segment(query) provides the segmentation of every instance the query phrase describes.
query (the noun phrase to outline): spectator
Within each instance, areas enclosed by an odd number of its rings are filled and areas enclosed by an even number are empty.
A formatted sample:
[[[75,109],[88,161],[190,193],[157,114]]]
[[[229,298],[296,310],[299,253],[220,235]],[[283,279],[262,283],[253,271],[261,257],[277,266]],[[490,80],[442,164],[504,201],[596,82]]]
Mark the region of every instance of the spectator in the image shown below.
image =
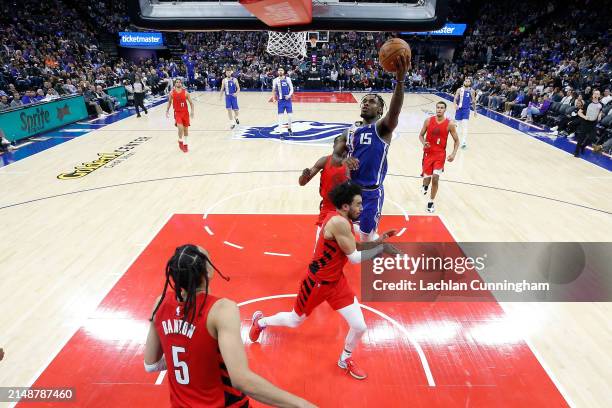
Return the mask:
[[[61,98],[60,97],[60,96],[54,88],[49,88],[45,96],[41,101],[49,101],[53,100]]]
[[[604,106],[606,106],[611,100],[612,102],[612,96],[610,93],[610,89],[608,88],[607,87],[604,91],[604,95],[601,100],[601,104]]]
[[[104,111],[108,113],[113,113],[115,104],[113,98],[106,93],[104,91],[101,85],[97,85],[95,88],[95,94],[97,98],[98,102]]]
[[[6,110],[10,108],[10,105],[8,97],[9,96],[3,95],[0,98],[0,111]]]
[[[22,106],[23,104],[21,100],[21,97],[19,93],[15,91],[13,94],[13,99],[10,104],[11,109],[12,108],[16,108]]]
[[[97,98],[95,94],[90,87],[85,83],[81,89],[81,91],[83,96],[86,104],[88,107],[88,111],[95,112],[97,116],[106,116],[106,115],[98,103]]]

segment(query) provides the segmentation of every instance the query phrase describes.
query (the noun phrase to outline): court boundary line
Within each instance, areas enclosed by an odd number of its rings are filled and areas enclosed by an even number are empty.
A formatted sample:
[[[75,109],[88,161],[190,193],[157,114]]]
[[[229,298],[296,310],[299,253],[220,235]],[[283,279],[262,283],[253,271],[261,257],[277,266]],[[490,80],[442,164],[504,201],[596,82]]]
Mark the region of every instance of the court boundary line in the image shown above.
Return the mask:
[[[26,387],[31,387],[40,377],[43,373],[51,364],[60,353],[79,330],[85,326],[86,321],[90,318],[90,314],[89,314],[79,322],[75,330],[70,332],[70,334],[66,336],[66,339],[61,341],[57,351],[51,354],[49,358],[27,383]],[[138,251],[130,260],[125,268],[117,269],[124,271],[116,275],[118,275],[108,290],[101,295],[99,301],[95,302],[95,307],[94,311],[99,307],[106,297],[128,270],[136,261],[144,251],[144,249]],[[164,218],[159,228],[153,230],[154,234],[147,244],[148,246],[153,240],[164,228],[175,214],[171,213]],[[13,408],[22,401],[18,401],[17,402],[13,402],[7,407]]]
[[[562,385],[558,378],[554,374],[546,362],[546,361],[528,338],[528,337],[521,332],[521,337],[548,377],[550,379],[566,402],[571,407],[576,407],[569,395],[567,391]],[[458,241],[455,235],[452,231],[444,216],[440,214],[431,214],[437,216],[445,227],[453,239],[457,244],[463,241]],[[509,315],[503,306],[503,302],[495,301],[500,307],[506,317]]]
[[[250,170],[247,171],[203,173],[147,179],[115,184],[94,187],[46,196],[0,206],[0,211],[10,208],[56,198],[83,193],[147,183],[213,176],[254,174],[289,173],[301,173],[303,170]],[[493,186],[449,179],[444,179],[441,181],[453,184],[464,185],[492,190],[502,191],[542,199],[572,206],[605,214],[612,215],[612,211],[608,211],[551,197]],[[422,179],[422,176],[388,173],[387,177],[398,177],[405,178]]]

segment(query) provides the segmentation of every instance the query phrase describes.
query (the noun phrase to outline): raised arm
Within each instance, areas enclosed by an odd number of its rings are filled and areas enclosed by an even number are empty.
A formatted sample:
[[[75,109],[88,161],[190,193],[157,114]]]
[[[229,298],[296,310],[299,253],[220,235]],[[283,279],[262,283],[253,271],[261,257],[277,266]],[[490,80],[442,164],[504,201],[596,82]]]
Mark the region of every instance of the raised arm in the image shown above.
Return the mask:
[[[385,141],[390,142],[391,140],[393,130],[397,127],[400,113],[402,108],[405,90],[405,76],[410,67],[410,60],[405,55],[397,56],[396,65],[397,66],[396,75],[397,83],[393,93],[387,113],[376,125],[379,134]]]
[[[315,406],[308,402],[275,386],[250,370],[240,335],[240,318],[238,309],[235,303],[226,299],[221,299],[214,304],[209,315],[212,320],[212,324],[216,330],[219,348],[230,377],[232,385],[254,399],[263,403],[277,407],[297,408],[307,408]]]
[[[306,185],[317,173],[323,169],[327,160],[328,156],[320,157],[316,162],[313,167],[309,168],[305,168],[299,178],[298,182],[300,186]]]

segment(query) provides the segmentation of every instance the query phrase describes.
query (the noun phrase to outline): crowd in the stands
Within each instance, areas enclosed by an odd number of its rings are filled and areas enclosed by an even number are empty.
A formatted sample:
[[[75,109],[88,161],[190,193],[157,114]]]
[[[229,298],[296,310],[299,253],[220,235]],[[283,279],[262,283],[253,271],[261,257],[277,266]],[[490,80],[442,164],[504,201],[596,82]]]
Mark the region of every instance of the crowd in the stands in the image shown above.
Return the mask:
[[[298,89],[305,88],[315,71],[321,88],[333,90],[378,91],[391,90],[394,84],[394,75],[383,71],[378,62],[378,50],[391,33],[330,32],[329,41],[319,43],[304,60],[273,56],[265,52],[266,32],[249,32],[165,33],[166,41],[177,45],[183,51],[180,56],[133,61],[111,56],[100,49],[101,34],[116,36],[117,32],[131,29],[124,2],[69,0],[13,0],[0,4],[0,111],[77,94],[83,95],[91,115],[111,114],[116,107],[116,101],[103,90],[109,86],[124,84],[133,92],[135,82],[142,82],[151,94],[164,95],[172,88],[172,78],[183,77],[189,87],[217,91],[226,68],[232,68],[243,89],[270,89],[278,67],[284,67]],[[445,59],[425,53],[416,53],[407,80],[409,89],[438,90],[453,93],[467,76],[471,78],[480,106],[532,122],[551,125],[560,135],[575,133],[580,124],[580,103],[585,112],[599,90],[601,108],[595,120],[600,131],[593,140],[598,146],[609,142],[609,133],[600,132],[610,108],[611,49],[610,44],[610,10],[593,0],[570,0],[546,3],[512,0],[490,2],[479,0],[453,0],[455,19],[473,19],[464,38],[456,44],[453,58]],[[424,38],[409,38],[421,51]],[[563,105],[573,106],[576,110],[559,109]],[[317,56],[315,64],[311,56],[314,52]]]

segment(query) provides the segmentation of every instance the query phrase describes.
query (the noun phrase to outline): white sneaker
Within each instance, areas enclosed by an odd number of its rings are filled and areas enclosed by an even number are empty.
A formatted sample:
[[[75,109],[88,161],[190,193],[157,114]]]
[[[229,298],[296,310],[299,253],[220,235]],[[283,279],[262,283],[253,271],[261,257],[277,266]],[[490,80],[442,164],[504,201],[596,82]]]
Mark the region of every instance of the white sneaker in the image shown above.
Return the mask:
[[[558,126],[555,126],[553,127],[549,130],[553,131],[553,132],[558,130]]]
[[[430,213],[434,213],[435,211],[435,206],[433,202],[429,202],[427,205],[426,211]]]
[[[422,185],[421,187],[421,191],[423,195],[427,195],[428,191],[428,186]]]
[[[466,149],[467,148],[467,144],[466,142],[462,142],[460,146],[462,149]]]

